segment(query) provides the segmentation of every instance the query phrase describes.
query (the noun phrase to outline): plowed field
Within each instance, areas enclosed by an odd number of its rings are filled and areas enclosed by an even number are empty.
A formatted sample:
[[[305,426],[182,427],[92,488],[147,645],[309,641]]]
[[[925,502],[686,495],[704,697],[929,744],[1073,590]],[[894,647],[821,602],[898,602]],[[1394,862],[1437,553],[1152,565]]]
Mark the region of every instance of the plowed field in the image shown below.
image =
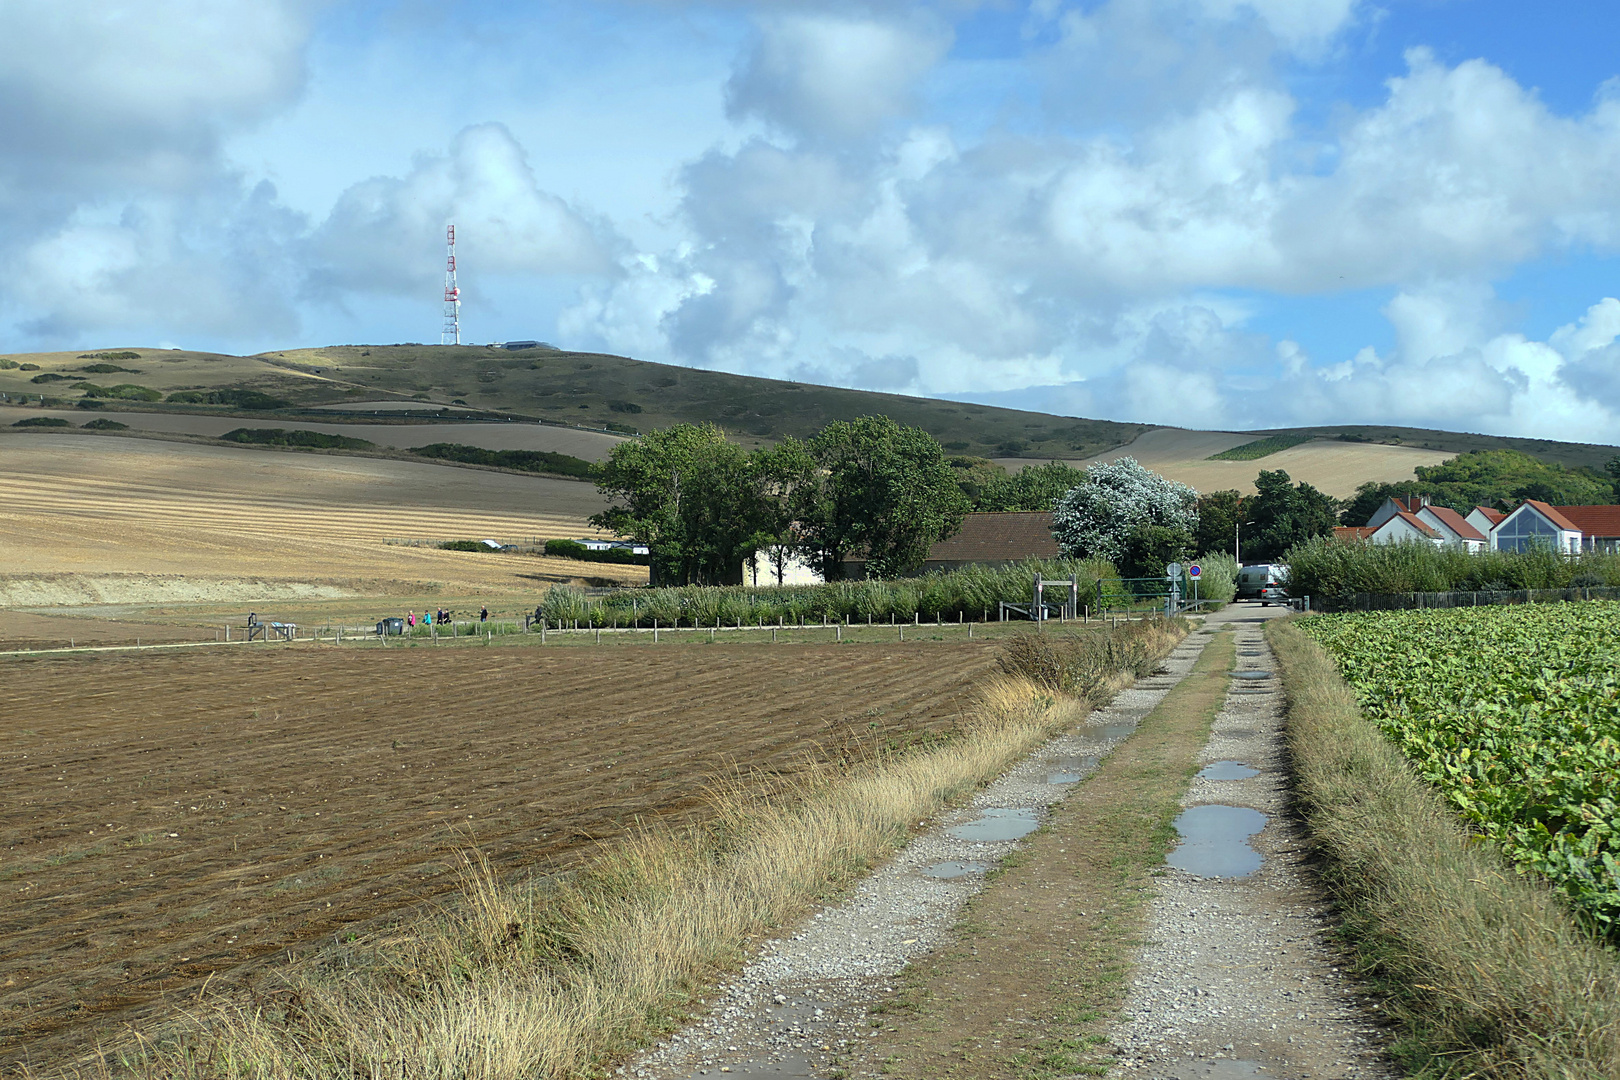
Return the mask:
[[[564,867],[643,818],[694,819],[706,814],[705,785],[722,775],[762,784],[819,756],[859,754],[892,736],[951,726],[967,684],[992,661],[990,645],[669,646],[634,651],[445,650],[349,651],[311,646],[252,656],[239,650],[12,660],[0,663],[0,790],[6,793],[0,835],[0,1064],[61,1062],[102,1038],[156,1022],[208,982],[212,991],[251,983],[272,961],[352,928],[403,913],[456,887],[457,851],[475,843],[505,872]]]

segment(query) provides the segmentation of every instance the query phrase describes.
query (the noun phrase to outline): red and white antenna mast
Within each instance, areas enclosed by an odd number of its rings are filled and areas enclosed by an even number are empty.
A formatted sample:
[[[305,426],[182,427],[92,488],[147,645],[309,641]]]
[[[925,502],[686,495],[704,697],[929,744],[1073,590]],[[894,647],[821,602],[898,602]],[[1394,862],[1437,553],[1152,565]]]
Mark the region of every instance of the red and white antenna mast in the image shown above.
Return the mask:
[[[455,248],[455,226],[451,223],[447,228],[447,259],[444,294],[444,319],[441,337],[441,345],[457,345],[461,344],[460,335],[459,316],[460,298],[457,275]]]

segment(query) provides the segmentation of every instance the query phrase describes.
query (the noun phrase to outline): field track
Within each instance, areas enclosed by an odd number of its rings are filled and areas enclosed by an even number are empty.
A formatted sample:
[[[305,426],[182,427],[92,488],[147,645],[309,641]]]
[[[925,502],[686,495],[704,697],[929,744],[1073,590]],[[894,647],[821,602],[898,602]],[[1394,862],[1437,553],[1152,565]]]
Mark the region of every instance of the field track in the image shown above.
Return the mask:
[[[147,1029],[198,992],[259,985],[267,963],[339,933],[408,911],[457,887],[457,851],[476,842],[503,871],[560,869],[642,819],[693,820],[706,813],[705,786],[731,774],[759,784],[819,757],[865,753],[890,737],[951,726],[968,683],[994,660],[991,644],[679,647],[621,652],[456,649],[355,652],[309,646],[256,656],[219,651],[0,661],[0,710],[8,719],[8,738],[0,750],[0,786],[8,795],[0,842],[0,1065],[63,1063],[95,1037],[116,1041],[131,1023]]]

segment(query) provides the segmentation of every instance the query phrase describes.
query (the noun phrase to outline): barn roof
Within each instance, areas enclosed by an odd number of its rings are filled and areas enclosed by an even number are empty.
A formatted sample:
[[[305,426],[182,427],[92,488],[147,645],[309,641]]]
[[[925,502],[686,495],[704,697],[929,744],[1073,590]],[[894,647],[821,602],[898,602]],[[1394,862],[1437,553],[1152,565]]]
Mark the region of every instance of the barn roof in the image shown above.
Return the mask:
[[[955,535],[932,546],[927,556],[927,562],[993,562],[1016,561],[1032,558],[1054,558],[1062,554],[1052,534],[1053,521],[1051,512],[985,512],[965,514],[961,528]]]

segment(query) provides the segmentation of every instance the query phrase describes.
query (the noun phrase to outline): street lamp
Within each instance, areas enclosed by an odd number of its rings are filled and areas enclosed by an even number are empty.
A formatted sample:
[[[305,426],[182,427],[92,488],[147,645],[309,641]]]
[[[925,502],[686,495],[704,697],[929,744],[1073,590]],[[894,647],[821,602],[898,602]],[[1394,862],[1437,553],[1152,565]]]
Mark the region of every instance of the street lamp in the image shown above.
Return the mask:
[[[1245,522],[1234,523],[1234,559],[1240,569],[1242,568],[1240,549],[1240,531],[1241,527],[1255,524],[1254,520]]]

